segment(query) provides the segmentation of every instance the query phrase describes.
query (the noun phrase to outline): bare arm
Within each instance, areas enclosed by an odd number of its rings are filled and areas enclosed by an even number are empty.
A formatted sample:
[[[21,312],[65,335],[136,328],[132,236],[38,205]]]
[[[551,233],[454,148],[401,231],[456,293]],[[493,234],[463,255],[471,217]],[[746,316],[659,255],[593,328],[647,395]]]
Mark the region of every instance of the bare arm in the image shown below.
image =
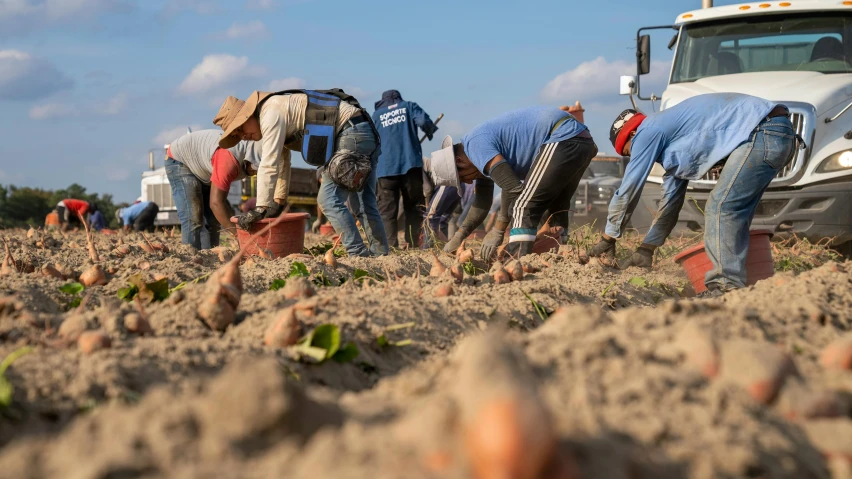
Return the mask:
[[[215,186],[211,186],[210,193],[210,206],[217,220],[220,224],[223,230],[236,234],[236,227],[230,222],[230,218],[234,215],[233,209],[227,200],[228,192],[222,190]]]

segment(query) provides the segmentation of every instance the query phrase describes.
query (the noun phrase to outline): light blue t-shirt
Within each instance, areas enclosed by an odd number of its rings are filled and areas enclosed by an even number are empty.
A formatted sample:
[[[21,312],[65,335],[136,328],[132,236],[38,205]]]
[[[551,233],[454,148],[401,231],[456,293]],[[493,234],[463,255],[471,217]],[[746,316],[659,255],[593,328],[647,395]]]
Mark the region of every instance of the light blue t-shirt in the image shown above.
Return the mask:
[[[700,179],[717,163],[731,154],[740,144],[749,139],[752,132],[760,123],[778,104],[758,97],[734,93],[714,93],[692,97],[671,108],[649,116],[641,123],[631,144],[631,157],[626,169],[624,177],[609,206],[606,235],[619,238],[631,211],[629,207],[642,191],[645,182],[655,162],[660,163],[666,172],[664,176],[664,192],[660,205],[673,201],[672,195],[685,194],[687,181]]]
[[[466,154],[473,164],[482,172],[489,161],[499,154],[503,156],[519,178],[524,179],[542,145],[568,140],[584,132],[588,128],[566,112],[554,107],[542,107],[538,106],[513,111],[506,113],[479,125],[461,139]],[[553,129],[563,119],[562,123]]]
[[[149,201],[143,201],[131,205],[122,209],[121,213],[121,217],[125,226],[133,225],[133,223],[139,215],[150,203]]]

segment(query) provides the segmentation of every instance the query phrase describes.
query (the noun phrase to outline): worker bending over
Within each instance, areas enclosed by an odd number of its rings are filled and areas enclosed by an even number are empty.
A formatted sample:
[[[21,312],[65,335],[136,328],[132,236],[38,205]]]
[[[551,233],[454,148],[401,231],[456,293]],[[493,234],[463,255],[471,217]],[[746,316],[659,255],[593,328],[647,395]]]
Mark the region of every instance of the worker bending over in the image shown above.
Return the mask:
[[[219,147],[219,130],[209,129],[189,133],[180,137],[169,145],[165,167],[181,226],[182,243],[191,245],[198,250],[208,246],[202,242],[202,228],[206,227],[209,238],[209,247],[219,246],[221,230],[228,230],[235,234],[235,229],[229,219],[235,214],[227,198],[231,183],[255,175],[260,159],[260,144],[249,141],[241,141],[226,149]]]
[[[262,141],[262,155],[257,178],[257,207],[239,218],[238,227],[249,230],[258,220],[275,214],[276,207],[283,207],[287,204],[290,174],[290,151],[299,151],[307,163],[323,169],[318,202],[334,228],[341,236],[343,244],[350,256],[387,255],[388,244],[376,201],[376,166],[380,151],[380,140],[371,119],[355,98],[339,90],[288,90],[275,93],[254,91],[246,102],[230,96],[226,99],[213,122],[224,130],[219,142],[220,147],[229,148],[241,140]],[[366,233],[368,245],[364,244],[354,218],[345,205],[349,192],[357,192],[357,214]]]
[[[536,238],[537,228],[546,209],[553,211],[552,225],[563,227],[563,234],[567,234],[571,198],[585,170],[598,150],[587,128],[564,109],[549,107],[533,107],[507,113],[476,127],[455,145],[450,137],[445,138],[441,150],[433,153],[431,160],[431,173],[436,185],[459,186],[459,182],[471,183],[475,179],[489,178],[493,181],[477,181],[474,190],[474,200],[467,216],[459,230],[445,247],[445,251],[454,251],[460,244],[487,216],[492,203],[493,182],[502,188],[503,216],[485,237],[481,251],[482,258],[490,258],[502,242],[506,226],[511,225],[509,240],[506,252],[515,257],[520,257],[530,253]]]
[[[614,255],[616,240],[621,237],[641,194],[643,186],[656,162],[665,170],[659,209],[649,231],[627,265],[651,267],[654,250],[662,245],[675,226],[686,195],[688,181],[699,179],[715,166],[722,166],[720,176],[706,203],[704,244],[714,268],[705,275],[706,295],[717,296],[731,289],[744,287],[746,280],[746,261],[750,225],[760,198],[772,179],[793,158],[797,140],[786,106],[748,95],[731,93],[716,93],[696,96],[661,112],[647,116],[632,110],[623,111],[612,125],[610,137],[617,153],[630,157],[623,179],[610,204],[606,229],[600,242],[589,251],[591,256]]]
[[[68,231],[73,223],[82,227],[83,225],[80,218],[83,217],[83,221],[88,221],[87,216],[90,211],[91,205],[86,200],[68,199],[64,199],[58,203],[56,209],[59,219],[61,231]]]
[[[156,203],[148,201],[140,201],[122,209],[120,215],[125,231],[129,231],[131,228],[135,231],[153,231],[156,218],[159,211],[159,207]]]

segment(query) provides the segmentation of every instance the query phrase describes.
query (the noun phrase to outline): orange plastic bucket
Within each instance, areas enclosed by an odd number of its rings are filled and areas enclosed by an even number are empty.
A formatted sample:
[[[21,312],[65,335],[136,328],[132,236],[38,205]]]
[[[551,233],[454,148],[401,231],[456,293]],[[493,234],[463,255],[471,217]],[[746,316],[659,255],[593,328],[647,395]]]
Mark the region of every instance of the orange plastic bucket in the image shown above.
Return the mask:
[[[747,285],[752,285],[760,280],[768,278],[775,274],[770,239],[773,234],[770,230],[751,230],[750,235],[749,247],[746,260]],[[680,253],[674,257],[675,262],[681,265],[685,272],[696,293],[700,293],[706,290],[704,283],[705,276],[713,267],[712,263],[706,254],[703,242]]]
[[[244,248],[247,255],[257,254],[259,246],[266,249],[276,258],[296,253],[302,253],[304,248],[305,230],[307,221],[311,216],[307,213],[289,213],[284,215],[284,219],[258,238],[252,240],[251,236],[264,228],[276,218],[271,218],[260,220],[248,231],[237,228],[237,237],[241,248]],[[231,222],[236,223],[238,218],[232,217]]]
[[[325,224],[322,224],[319,229],[319,233],[322,235],[327,236],[332,236],[336,233],[332,225],[328,223]]]

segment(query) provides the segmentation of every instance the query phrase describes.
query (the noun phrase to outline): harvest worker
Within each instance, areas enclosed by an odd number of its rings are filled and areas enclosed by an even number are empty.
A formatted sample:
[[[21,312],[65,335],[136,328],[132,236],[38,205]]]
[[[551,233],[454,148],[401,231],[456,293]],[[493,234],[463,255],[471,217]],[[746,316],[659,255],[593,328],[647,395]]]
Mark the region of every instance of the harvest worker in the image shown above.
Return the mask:
[[[155,222],[159,209],[158,204],[148,201],[140,201],[122,209],[120,214],[125,231],[132,228],[136,231],[153,231]]]
[[[106,226],[105,220],[102,214],[96,204],[92,203],[91,206],[91,212],[89,220],[91,226],[94,230],[99,231],[103,230]]]
[[[436,185],[449,185],[458,187],[460,181],[471,183],[474,179],[488,178],[501,187],[503,208],[506,213],[485,237],[481,251],[482,258],[490,258],[502,242],[506,227],[511,224],[510,236],[506,252],[517,258],[531,253],[539,224],[546,209],[554,212],[552,225],[563,227],[563,235],[567,234],[571,198],[585,170],[598,150],[587,128],[564,109],[550,107],[532,107],[510,112],[477,126],[456,145],[449,136],[444,139],[441,150],[432,154],[431,173]],[[474,200],[465,220],[450,242],[445,245],[445,251],[454,251],[460,244],[487,216],[492,203],[493,184],[479,180],[474,189]]]
[[[419,240],[426,202],[423,193],[423,168],[422,151],[417,129],[420,128],[430,140],[438,129],[429,116],[417,103],[403,100],[398,90],[388,90],[383,93],[381,100],[375,103],[375,110],[372,117],[380,136],[382,148],[378,163],[378,205],[390,246],[398,248],[397,225],[399,205],[401,196],[404,213],[404,236],[409,245],[416,246]]]
[[[706,295],[717,296],[728,290],[744,287],[746,279],[746,261],[750,225],[760,198],[772,179],[792,159],[796,146],[797,136],[792,126],[786,106],[744,94],[715,93],[696,96],[661,112],[647,116],[632,110],[622,111],[611,127],[610,138],[618,154],[631,157],[621,184],[610,203],[607,225],[601,241],[590,250],[590,256],[614,255],[616,238],[621,237],[640,196],[646,179],[655,163],[660,163],[665,172],[659,209],[653,223],[642,244],[630,258],[628,265],[651,267],[654,250],[662,245],[676,224],[686,193],[688,181],[699,179],[715,166],[722,166],[720,176],[706,204],[704,244],[714,268],[705,275]]]
[[[86,216],[90,210],[90,205],[87,201],[74,199],[64,199],[58,203],[56,208],[59,218],[61,231],[67,231],[72,223],[76,223],[83,227],[80,217],[84,217],[84,222]]]
[[[290,151],[300,151],[306,162],[323,170],[318,202],[323,212],[340,236],[348,254],[354,256],[385,255],[389,248],[376,202],[376,165],[380,152],[380,140],[371,119],[355,98],[336,89],[319,91],[307,90],[288,90],[275,93],[254,91],[246,102],[230,96],[224,102],[213,122],[224,130],[219,142],[220,147],[229,148],[241,140],[262,141],[262,156],[257,177],[257,207],[239,218],[238,227],[248,229],[261,218],[270,217],[276,206],[283,207],[287,204],[290,173]],[[344,203],[351,192],[357,192],[357,214],[366,233],[369,246],[364,245],[354,218]]]
[[[208,246],[202,239],[202,227],[206,227],[209,238],[209,247],[217,247],[220,241],[220,231],[224,229],[236,232],[229,219],[235,214],[227,198],[231,183],[255,174],[260,158],[260,145],[254,142],[242,141],[227,149],[219,147],[219,130],[209,129],[186,134],[169,144],[165,166],[181,225],[182,243],[201,249]]]

